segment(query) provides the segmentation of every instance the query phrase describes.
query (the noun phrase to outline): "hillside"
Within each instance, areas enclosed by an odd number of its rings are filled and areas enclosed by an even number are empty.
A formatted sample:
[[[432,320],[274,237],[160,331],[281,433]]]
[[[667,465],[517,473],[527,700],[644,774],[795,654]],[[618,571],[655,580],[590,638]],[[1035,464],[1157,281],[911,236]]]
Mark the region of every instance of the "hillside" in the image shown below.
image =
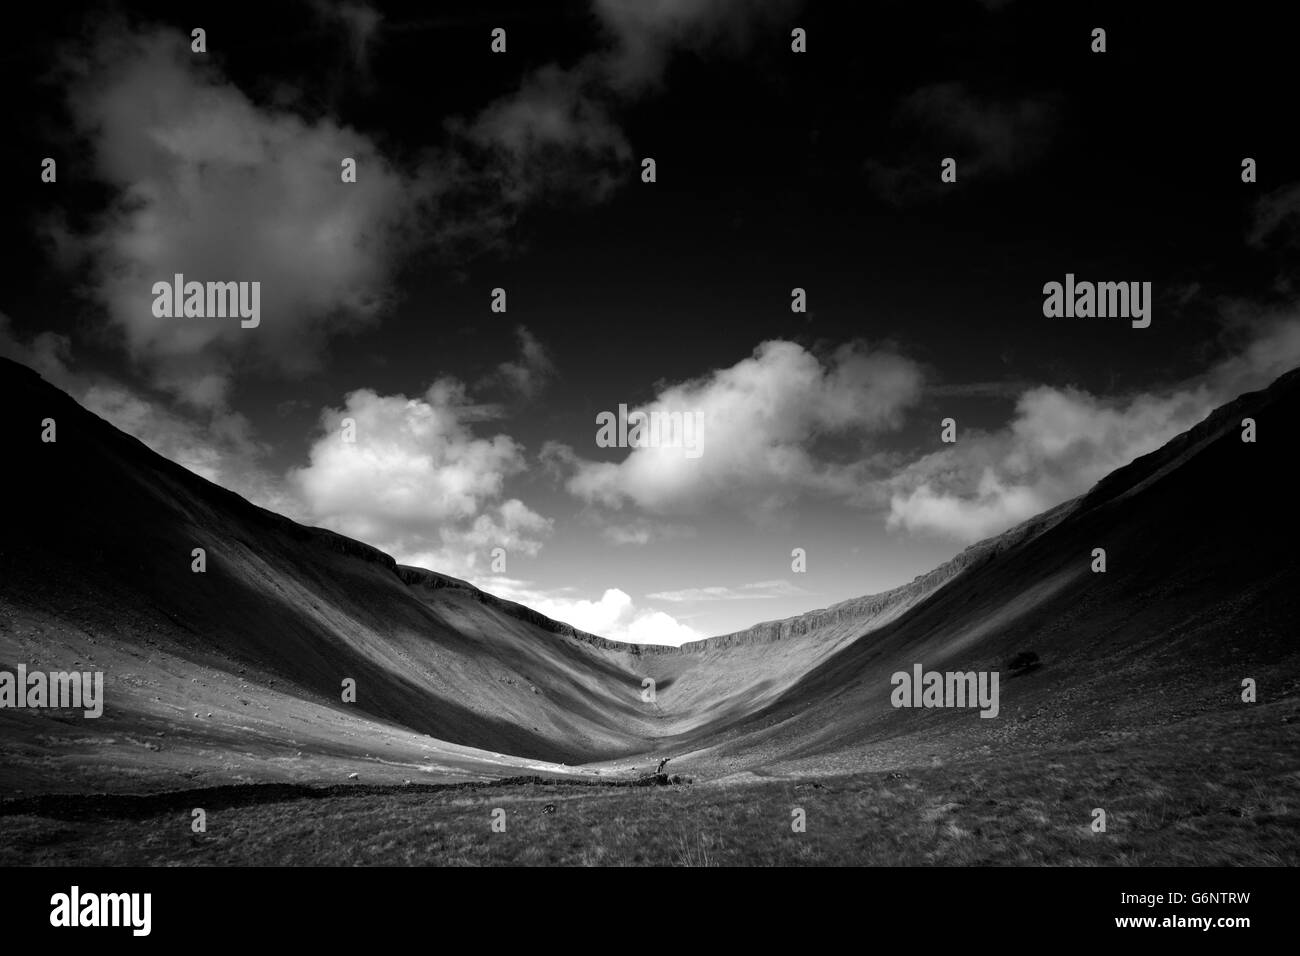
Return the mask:
[[[91,721],[53,711],[0,710],[3,792],[155,789],[257,781],[336,781],[355,771],[363,782],[484,780],[528,772],[603,774],[650,766],[660,754],[699,774],[839,772],[930,762],[1115,735],[1197,714],[1237,709],[1241,678],[1256,678],[1262,702],[1295,693],[1298,661],[1289,634],[1298,609],[1297,525],[1284,435],[1299,410],[1300,374],[1290,373],[1265,391],[1243,396],[1167,446],[1116,471],[1084,496],[975,546],[902,588],[677,648],[609,642],[435,571],[406,567],[368,545],[270,513],[164,459],[93,415],[24,367],[0,360],[0,395],[27,437],[15,439],[10,512],[0,548],[0,667],[103,669],[108,687],[105,717]],[[1002,674],[1000,717],[983,721],[974,710],[896,710],[889,704],[890,674],[921,662],[926,669],[995,670],[1026,649],[1039,654],[1043,666],[1023,675]],[[1239,441],[1240,419],[1249,414],[1259,422],[1259,443]],[[57,420],[58,442],[40,443],[40,421]],[[1107,573],[1088,570],[1094,547],[1107,549]],[[207,550],[206,573],[190,570],[195,547]],[[640,700],[644,677],[657,681],[655,703]],[[357,702],[341,701],[343,680],[356,680]]]
[[[1010,541],[901,615],[810,672],[762,710],[680,763],[736,770],[780,766],[783,772],[858,770],[1024,751],[1040,745],[1127,738],[1141,730],[1206,714],[1241,714],[1242,679],[1255,679],[1261,704],[1293,696],[1300,688],[1300,657],[1293,637],[1300,616],[1300,510],[1296,509],[1290,439],[1300,412],[1300,371],[1292,371],[1265,390],[1241,396],[1163,447],[1113,472],[1084,496],[1059,508],[1041,530]],[[999,718],[982,720],[974,710],[893,708],[890,676],[918,664],[938,671],[1001,670]],[[1042,665],[1021,675],[1007,672],[1006,661],[1025,651],[1037,653]],[[1254,417],[1261,438],[1254,444],[1240,441],[1241,420]],[[1091,571],[1093,548],[1106,550],[1106,573]]]

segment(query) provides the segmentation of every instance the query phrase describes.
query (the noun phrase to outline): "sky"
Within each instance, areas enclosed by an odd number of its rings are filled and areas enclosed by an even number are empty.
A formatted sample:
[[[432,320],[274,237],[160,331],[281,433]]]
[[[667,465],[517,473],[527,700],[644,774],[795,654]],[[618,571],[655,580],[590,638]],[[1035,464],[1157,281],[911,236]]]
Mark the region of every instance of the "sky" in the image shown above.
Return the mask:
[[[280,2],[45,5],[2,41],[8,127],[0,151],[7,213],[1,223],[0,354],[29,364],[94,412],[196,473],[295,520],[333,529],[611,639],[678,644],[902,585],[981,540],[1085,491],[1099,478],[1193,425],[1215,407],[1300,365],[1295,258],[1300,193],[1287,38],[1265,5],[1204,13],[1178,6],[975,0],[930,5],[728,0],[590,0],[416,4],[284,0]],[[1044,315],[1045,284],[1077,281],[1150,283],[1149,326],[1118,316]],[[259,318],[157,315],[154,283],[258,282]],[[599,423],[623,408],[699,422],[697,446],[608,447]]]

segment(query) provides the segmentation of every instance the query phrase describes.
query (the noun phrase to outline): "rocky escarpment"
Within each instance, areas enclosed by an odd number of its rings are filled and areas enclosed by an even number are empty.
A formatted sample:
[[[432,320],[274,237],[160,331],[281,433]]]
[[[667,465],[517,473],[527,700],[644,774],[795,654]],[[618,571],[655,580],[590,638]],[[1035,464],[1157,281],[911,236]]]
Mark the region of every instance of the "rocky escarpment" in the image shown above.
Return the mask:
[[[494,596],[461,579],[441,573],[399,564],[394,570],[406,585],[437,589],[455,589],[480,602],[546,631],[598,647],[638,655],[683,655],[771,643],[829,627],[845,625],[865,628],[882,624],[928,597],[967,569],[978,566],[998,554],[1051,528],[1076,506],[1077,499],[1035,517],[995,537],[970,546],[948,562],[902,586],[878,594],[849,599],[826,608],[779,620],[759,623],[741,631],[686,643],[680,646],[635,644],[608,640],[554,620],[526,606]]]
[[[680,650],[685,653],[699,653],[724,648],[768,643],[838,625],[879,626],[924,600],[967,570],[980,566],[998,554],[1049,529],[1065,517],[1078,504],[1076,499],[1035,517],[997,536],[970,546],[946,563],[902,586],[877,594],[850,599],[825,608],[789,618],[760,623],[743,630],[682,645]]]

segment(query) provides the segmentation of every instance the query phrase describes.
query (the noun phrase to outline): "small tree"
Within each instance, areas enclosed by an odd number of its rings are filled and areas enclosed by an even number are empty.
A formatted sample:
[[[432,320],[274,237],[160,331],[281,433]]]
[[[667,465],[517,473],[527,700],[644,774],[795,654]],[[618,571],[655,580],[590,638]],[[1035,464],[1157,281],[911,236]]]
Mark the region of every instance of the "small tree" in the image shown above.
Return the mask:
[[[1015,677],[1033,670],[1041,666],[1041,662],[1037,654],[1031,651],[1022,651],[1010,659],[1005,666]]]

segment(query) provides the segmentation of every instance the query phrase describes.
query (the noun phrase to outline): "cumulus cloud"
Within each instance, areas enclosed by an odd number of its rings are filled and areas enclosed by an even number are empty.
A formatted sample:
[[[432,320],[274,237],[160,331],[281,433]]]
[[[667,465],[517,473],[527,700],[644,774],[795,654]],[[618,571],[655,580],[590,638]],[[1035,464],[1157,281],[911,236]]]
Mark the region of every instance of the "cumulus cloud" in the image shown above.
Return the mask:
[[[592,600],[575,597],[568,591],[553,592],[536,590],[523,583],[490,579],[479,583],[481,587],[501,597],[521,603],[557,620],[593,634],[613,640],[645,644],[664,644],[677,646],[688,641],[701,639],[704,635],[665,612],[637,606],[629,594],[617,588],[606,589],[600,599]]]
[[[1084,492],[1112,470],[1154,450],[1205,418],[1211,411],[1245,391],[1261,388],[1300,363],[1300,319],[1284,317],[1265,320],[1244,348],[1192,381],[1119,399],[1096,396],[1077,388],[1036,387],[1023,392],[1008,427],[992,433],[963,435],[959,443],[919,459],[887,483],[890,489],[888,527],[973,541],[1001,531]]]
[[[237,412],[215,409],[185,415],[112,377],[77,373],[71,366],[71,349],[66,337],[46,332],[24,340],[0,312],[0,355],[29,366],[87,408],[169,460],[270,510],[302,522],[323,525],[388,551],[400,562],[472,579],[486,571],[493,548],[503,547],[509,555],[536,556],[554,523],[503,491],[507,478],[525,468],[523,449],[509,436],[475,437],[473,426],[499,418],[500,408],[471,402],[462,383],[442,378],[417,399],[360,390],[347,394],[343,409],[324,409],[307,465],[282,475],[265,468],[269,448],[255,437],[251,422]],[[343,442],[344,421],[352,420],[356,443]]]
[[[526,204],[559,194],[598,202],[632,174],[632,150],[614,117],[619,108],[654,84],[675,49],[743,37],[749,26],[770,15],[738,0],[663,0],[649,4],[594,0],[594,12],[609,41],[571,66],[549,64],[524,77],[518,89],[472,116],[448,120],[449,142],[408,170],[389,160],[372,139],[326,116],[308,117],[253,101],[207,59],[191,56],[188,36],[172,28],[135,29],[116,19],[98,28],[84,49],[61,64],[75,130],[89,144],[97,176],[116,191],[110,206],[88,229],[71,228],[52,211],[45,236],[63,262],[86,266],[86,291],[101,303],[129,353],[151,376],[151,382],[196,407],[218,409],[228,403],[233,379],[247,366],[293,375],[314,369],[329,338],[375,323],[389,303],[392,269],[417,242],[452,254],[495,246]],[[180,319],[153,316],[153,284],[180,274],[192,281],[260,281],[262,323],[253,329],[226,318]],[[366,2],[311,0],[317,15],[346,33],[353,62],[364,71],[383,20]],[[341,183],[340,164],[345,157],[357,161],[357,182]]]
[[[534,555],[552,524],[518,500],[503,496],[506,479],[524,469],[523,448],[507,435],[476,437],[472,427],[495,416],[495,409],[470,403],[463,385],[452,379],[439,379],[420,397],[381,395],[367,388],[348,393],[343,408],[325,410],[306,466],[291,470],[287,479],[313,521],[386,550],[402,562],[465,575],[488,563],[492,547]]]
[[[567,477],[566,488],[587,503],[617,508],[629,503],[654,513],[691,512],[710,502],[726,502],[761,510],[772,509],[806,491],[849,498],[861,492],[869,462],[857,456],[845,461],[823,460],[814,447],[827,437],[869,434],[898,427],[904,412],[920,395],[922,376],[917,364],[887,349],[869,350],[860,343],[845,344],[824,361],[794,342],[775,340],[762,343],[750,358],[697,379],[663,388],[655,399],[639,409],[649,414],[698,415],[702,431],[699,457],[689,457],[681,447],[636,447],[618,462],[584,460],[571,448],[552,443],[543,449],[543,457]]]
[[[312,368],[326,336],[374,321],[387,296],[390,263],[419,200],[430,195],[431,182],[395,169],[368,138],[327,118],[312,120],[256,104],[213,67],[190,55],[188,37],[168,28],[135,33],[118,24],[102,28],[86,55],[67,66],[70,78],[68,97],[76,127],[91,143],[97,174],[117,191],[114,202],[87,234],[56,236],[65,246],[71,242],[92,264],[91,292],[102,302],[132,356],[152,371],[155,384],[198,406],[215,407],[226,401],[232,372],[243,358],[292,374]],[[154,317],[152,285],[178,273],[197,281],[260,281],[262,323],[255,329],[241,328],[238,320]],[[342,183],[340,163],[345,157],[357,160],[357,183]]]

